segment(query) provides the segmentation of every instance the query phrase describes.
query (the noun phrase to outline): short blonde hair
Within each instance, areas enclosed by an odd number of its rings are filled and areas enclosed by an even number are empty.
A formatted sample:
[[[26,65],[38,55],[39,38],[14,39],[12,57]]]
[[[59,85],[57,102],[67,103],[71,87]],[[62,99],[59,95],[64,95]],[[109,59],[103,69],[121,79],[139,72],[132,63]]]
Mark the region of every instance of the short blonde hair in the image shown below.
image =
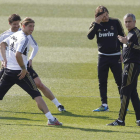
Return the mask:
[[[29,23],[34,23],[36,22],[32,19],[28,17],[27,17],[24,19],[23,20],[21,23],[21,27],[23,25],[27,26]]]

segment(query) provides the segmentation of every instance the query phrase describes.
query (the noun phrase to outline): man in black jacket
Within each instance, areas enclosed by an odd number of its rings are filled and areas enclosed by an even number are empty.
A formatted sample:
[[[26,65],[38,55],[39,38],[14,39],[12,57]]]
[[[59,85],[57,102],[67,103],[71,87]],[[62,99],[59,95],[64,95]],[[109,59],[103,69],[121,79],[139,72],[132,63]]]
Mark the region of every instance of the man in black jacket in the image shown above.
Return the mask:
[[[123,44],[123,58],[124,68],[122,77],[121,96],[121,106],[118,119],[112,123],[108,124],[109,125],[114,126],[119,125],[123,126],[125,125],[125,121],[126,111],[129,104],[129,100],[131,99],[136,116],[136,122],[139,127],[140,125],[140,102],[137,91],[137,84],[138,78],[140,71],[140,30],[135,26],[136,22],[135,16],[132,14],[126,14],[124,17],[124,23],[128,31],[128,33],[127,37],[118,36],[118,38]]]
[[[124,36],[124,31],[122,26],[119,20],[118,19],[114,19],[109,17],[109,13],[107,8],[103,6],[100,6],[96,8],[95,13],[95,22],[92,23],[89,29],[88,37],[90,40],[94,38],[96,34],[97,39],[98,49],[98,71],[99,87],[102,104],[100,107],[92,111],[109,111],[109,109],[107,103],[107,83],[109,68],[110,68],[114,76],[116,83],[118,87],[119,93],[120,91],[121,84],[122,78],[122,68],[121,59],[120,61],[121,55],[120,48],[121,44],[118,39],[117,36],[119,35]]]

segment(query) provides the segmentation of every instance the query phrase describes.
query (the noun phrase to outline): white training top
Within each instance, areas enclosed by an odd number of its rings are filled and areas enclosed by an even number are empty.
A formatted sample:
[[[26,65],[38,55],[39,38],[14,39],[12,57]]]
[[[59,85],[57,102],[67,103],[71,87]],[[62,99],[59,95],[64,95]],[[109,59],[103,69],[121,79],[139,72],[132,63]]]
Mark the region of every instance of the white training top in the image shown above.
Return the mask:
[[[13,70],[21,70],[21,68],[18,63],[16,59],[15,55],[17,51],[23,54],[22,55],[22,56],[25,67],[27,68],[27,62],[28,62],[27,58],[29,50],[29,48],[31,44],[27,35],[25,35],[25,34],[22,30],[20,31],[19,31],[9,36],[9,37],[2,41],[2,42],[6,42],[8,46],[9,49],[8,54],[8,58],[6,55],[7,61],[7,68]]]
[[[33,35],[29,35],[26,37],[28,37],[30,44],[33,49],[29,58],[30,59],[32,60],[34,58],[38,51],[38,46],[36,42],[32,36]],[[11,35],[15,33],[16,32],[12,32],[10,28],[9,30],[8,30],[4,32],[0,35],[0,43],[5,39]],[[9,49],[7,46],[6,53],[6,57],[8,60]],[[3,59],[1,55],[1,52],[0,54],[0,58],[1,62]],[[20,27],[18,31],[21,31],[21,29]]]

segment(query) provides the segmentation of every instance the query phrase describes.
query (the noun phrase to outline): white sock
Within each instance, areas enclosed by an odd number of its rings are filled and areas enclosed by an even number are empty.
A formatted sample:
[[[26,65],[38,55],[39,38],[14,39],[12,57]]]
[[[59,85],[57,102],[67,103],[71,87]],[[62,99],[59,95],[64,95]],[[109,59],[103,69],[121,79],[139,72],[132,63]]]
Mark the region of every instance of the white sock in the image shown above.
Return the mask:
[[[109,106],[105,103],[101,105],[105,106],[103,107],[105,107]]]
[[[52,120],[53,122],[55,118],[54,118],[50,112],[47,112],[45,115],[47,118]]]
[[[56,106],[57,108],[60,104],[61,105],[55,97],[52,101]]]

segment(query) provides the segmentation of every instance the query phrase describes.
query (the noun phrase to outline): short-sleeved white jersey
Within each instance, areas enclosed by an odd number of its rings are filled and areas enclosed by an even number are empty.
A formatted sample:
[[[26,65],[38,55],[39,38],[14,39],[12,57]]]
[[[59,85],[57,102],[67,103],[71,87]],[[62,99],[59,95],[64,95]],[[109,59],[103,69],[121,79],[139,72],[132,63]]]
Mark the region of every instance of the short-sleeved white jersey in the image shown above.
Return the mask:
[[[29,59],[33,59],[38,51],[38,46],[36,42],[32,36],[33,35],[31,35],[26,36],[28,37],[30,44],[33,49],[33,50],[29,58]],[[0,35],[0,43],[5,39],[11,35],[15,33],[16,32],[12,32],[10,28],[9,30],[8,30],[4,32]],[[9,49],[7,46],[6,51],[6,57],[8,60]],[[0,58],[1,62],[3,59],[0,53]],[[20,27],[18,31],[21,31],[21,29]]]
[[[18,63],[16,59],[16,56],[15,55],[17,51],[23,54],[22,55],[22,56],[25,67],[27,68],[27,60],[28,62],[27,58],[29,50],[30,44],[30,42],[27,36],[28,35],[24,35],[26,34],[21,30],[22,31],[19,31],[9,36],[9,37],[2,41],[2,42],[6,42],[9,48],[7,62],[7,68],[13,70],[21,70],[21,68]]]

